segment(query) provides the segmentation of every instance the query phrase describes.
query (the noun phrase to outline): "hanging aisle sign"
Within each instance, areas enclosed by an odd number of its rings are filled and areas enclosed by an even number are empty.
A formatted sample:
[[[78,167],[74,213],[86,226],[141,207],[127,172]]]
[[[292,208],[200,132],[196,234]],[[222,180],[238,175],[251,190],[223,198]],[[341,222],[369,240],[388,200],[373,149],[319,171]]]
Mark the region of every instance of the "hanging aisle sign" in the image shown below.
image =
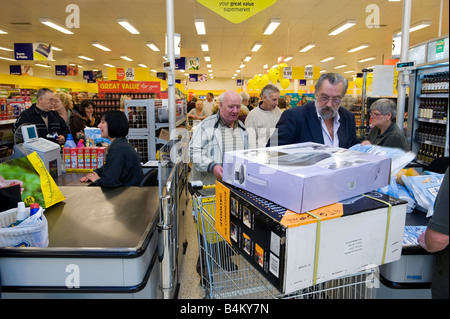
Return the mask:
[[[197,2],[203,5],[221,16],[229,21],[233,23],[240,23],[244,21],[265,9],[274,4],[278,0],[256,0],[232,1],[210,0],[197,0]]]
[[[51,44],[45,43],[14,43],[14,55],[16,60],[39,60],[44,61],[53,59],[53,53],[51,48]]]

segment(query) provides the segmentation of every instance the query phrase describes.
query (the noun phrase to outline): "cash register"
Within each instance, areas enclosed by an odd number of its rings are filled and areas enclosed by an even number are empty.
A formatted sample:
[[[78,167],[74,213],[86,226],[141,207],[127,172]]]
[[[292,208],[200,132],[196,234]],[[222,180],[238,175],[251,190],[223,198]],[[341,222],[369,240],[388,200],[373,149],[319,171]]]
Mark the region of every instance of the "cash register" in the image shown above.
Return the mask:
[[[21,144],[14,146],[15,153],[24,153],[25,156],[29,153],[36,152],[41,159],[44,163],[46,168],[52,176],[61,176],[61,160],[60,145],[43,138],[38,137],[37,130],[35,125],[22,125],[21,130],[24,142]]]

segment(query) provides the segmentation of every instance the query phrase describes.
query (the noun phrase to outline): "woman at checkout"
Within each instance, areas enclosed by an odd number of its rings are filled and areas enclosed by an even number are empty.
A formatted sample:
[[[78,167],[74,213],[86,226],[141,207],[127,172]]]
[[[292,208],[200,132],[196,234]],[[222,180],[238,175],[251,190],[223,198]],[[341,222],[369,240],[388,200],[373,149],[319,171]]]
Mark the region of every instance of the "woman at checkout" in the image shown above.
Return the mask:
[[[392,100],[386,99],[379,99],[371,105],[371,123],[373,127],[369,134],[367,139],[360,144],[365,145],[371,144],[387,147],[399,148],[408,151],[408,143],[404,133],[397,125],[395,122],[396,116],[396,105]]]
[[[101,137],[109,139],[111,142],[103,166],[97,169],[80,179],[81,182],[93,182],[94,185],[109,188],[113,188],[123,186],[137,186],[143,175],[142,168],[137,154],[133,147],[126,138],[129,130],[128,120],[126,116],[122,111],[116,110],[111,110],[104,113],[98,126],[101,131]]]

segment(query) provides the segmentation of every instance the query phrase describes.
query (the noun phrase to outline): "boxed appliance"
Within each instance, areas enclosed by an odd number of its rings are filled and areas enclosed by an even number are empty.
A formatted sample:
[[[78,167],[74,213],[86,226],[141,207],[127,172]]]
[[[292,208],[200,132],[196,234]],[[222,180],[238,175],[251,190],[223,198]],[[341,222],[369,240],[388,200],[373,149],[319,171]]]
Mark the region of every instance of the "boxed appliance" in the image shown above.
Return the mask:
[[[359,272],[383,264],[398,260],[401,256],[406,213],[406,202],[378,192],[372,192],[361,195],[308,212],[299,214],[249,192],[221,182],[216,182],[216,203],[215,226],[217,232],[234,247],[272,284],[282,293],[290,293],[316,284]]]
[[[389,184],[391,159],[386,157],[346,149],[308,142],[274,147],[229,152],[225,152],[223,164],[223,181],[261,196],[296,212],[301,213],[343,200],[360,194],[378,189]]]

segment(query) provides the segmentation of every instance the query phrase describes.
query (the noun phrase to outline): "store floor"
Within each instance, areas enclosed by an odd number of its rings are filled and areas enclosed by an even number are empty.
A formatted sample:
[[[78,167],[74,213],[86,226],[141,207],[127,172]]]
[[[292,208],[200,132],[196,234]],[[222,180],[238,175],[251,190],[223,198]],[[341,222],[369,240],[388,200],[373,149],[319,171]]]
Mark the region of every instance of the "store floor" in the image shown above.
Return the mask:
[[[178,296],[179,299],[199,299],[204,298],[205,294],[200,283],[200,277],[196,270],[196,266],[199,253],[197,230],[197,226],[194,222],[194,218],[192,216],[192,209],[191,200],[189,200],[189,205],[187,209],[188,215],[186,219],[186,223],[185,228],[188,244],[183,263],[180,270],[179,284],[180,284]]]

